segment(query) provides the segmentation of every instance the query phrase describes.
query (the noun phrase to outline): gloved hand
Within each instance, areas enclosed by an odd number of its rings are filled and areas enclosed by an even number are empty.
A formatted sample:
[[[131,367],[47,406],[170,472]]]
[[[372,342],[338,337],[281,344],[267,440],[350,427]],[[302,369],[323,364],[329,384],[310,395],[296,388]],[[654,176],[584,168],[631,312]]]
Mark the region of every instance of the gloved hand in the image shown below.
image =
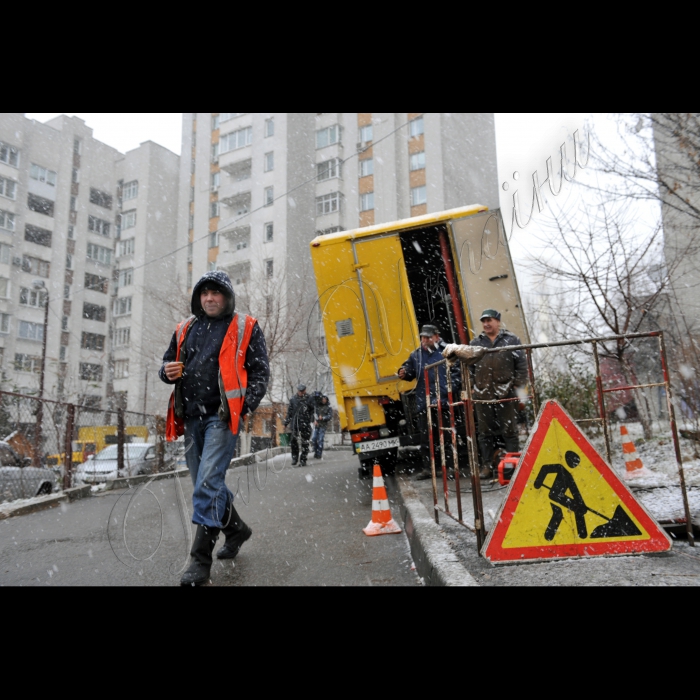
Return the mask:
[[[479,346],[475,346],[455,344],[447,344],[443,351],[443,356],[447,359],[448,365],[452,366],[459,361],[463,361],[468,365],[474,364],[483,357],[486,349]]]

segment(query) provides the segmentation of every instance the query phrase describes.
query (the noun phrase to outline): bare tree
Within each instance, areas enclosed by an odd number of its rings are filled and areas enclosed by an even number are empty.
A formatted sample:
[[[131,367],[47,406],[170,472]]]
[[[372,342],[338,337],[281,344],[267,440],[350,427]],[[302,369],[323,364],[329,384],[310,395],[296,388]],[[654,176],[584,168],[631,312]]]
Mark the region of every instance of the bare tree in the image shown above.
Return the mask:
[[[532,260],[533,270],[542,281],[557,287],[557,294],[565,299],[565,303],[551,306],[552,324],[562,338],[597,337],[610,335],[621,336],[648,330],[647,315],[670,290],[670,281],[679,262],[663,263],[663,236],[661,227],[656,222],[646,226],[633,220],[629,206],[601,201],[594,207],[588,202],[553,215],[550,226],[544,226],[541,240],[543,253]],[[627,386],[635,384],[635,346],[626,340],[600,344],[600,354],[620,370]],[[646,438],[651,437],[652,414],[647,394],[635,389],[635,401]]]

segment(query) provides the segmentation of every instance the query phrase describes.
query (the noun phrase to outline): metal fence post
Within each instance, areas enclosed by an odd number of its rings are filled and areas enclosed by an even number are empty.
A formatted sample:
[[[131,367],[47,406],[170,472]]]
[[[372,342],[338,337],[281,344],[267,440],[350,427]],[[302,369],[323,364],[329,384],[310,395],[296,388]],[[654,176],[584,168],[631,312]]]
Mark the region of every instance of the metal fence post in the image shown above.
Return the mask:
[[[599,407],[599,413],[602,420],[607,460],[608,464],[612,467],[612,459],[606,407],[601,374],[597,342],[593,341],[592,343],[596,372],[596,383]]]
[[[125,432],[124,409],[120,406],[117,411],[117,453],[118,471],[123,473],[124,467],[124,454]]]
[[[72,442],[75,420],[75,405],[68,403],[64,441],[64,463],[63,486],[64,491],[72,487],[72,470],[73,466],[72,461]]]
[[[156,415],[155,418],[156,442],[156,472],[159,473],[163,471],[164,464],[165,438],[165,420],[161,415]]]

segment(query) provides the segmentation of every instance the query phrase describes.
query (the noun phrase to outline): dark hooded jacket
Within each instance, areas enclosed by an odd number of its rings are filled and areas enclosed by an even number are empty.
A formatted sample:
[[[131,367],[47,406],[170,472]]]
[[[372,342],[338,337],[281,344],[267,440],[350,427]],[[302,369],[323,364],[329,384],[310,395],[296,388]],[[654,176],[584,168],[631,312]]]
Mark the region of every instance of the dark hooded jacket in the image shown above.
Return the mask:
[[[206,272],[193,288],[191,304],[192,313],[195,319],[189,328],[182,348],[180,360],[185,363],[183,378],[174,382],[168,380],[164,370],[165,363],[174,361],[177,353],[177,339],[175,333],[165,354],[159,376],[167,384],[180,383],[180,395],[184,408],[184,418],[191,418],[217,414],[222,403],[219,375],[219,356],[224,338],[235,313],[235,294],[229,278],[223,271]],[[264,396],[269,378],[269,364],[265,340],[259,325],[255,323],[246,353],[245,364],[248,375],[248,387],[241,415],[254,411]],[[227,299],[226,309],[218,316],[213,318],[206,315],[200,301],[201,291],[207,283],[217,285]]]

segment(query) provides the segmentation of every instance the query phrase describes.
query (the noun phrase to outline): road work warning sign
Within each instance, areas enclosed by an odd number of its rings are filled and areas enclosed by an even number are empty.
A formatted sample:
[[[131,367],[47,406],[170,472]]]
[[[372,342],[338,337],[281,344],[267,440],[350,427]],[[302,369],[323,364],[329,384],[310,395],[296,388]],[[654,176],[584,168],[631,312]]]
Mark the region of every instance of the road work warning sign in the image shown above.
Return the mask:
[[[482,551],[484,556],[493,563],[668,551],[672,545],[670,538],[637,501],[611,468],[603,459],[558,402],[550,400],[544,404],[496,519],[488,535]]]

